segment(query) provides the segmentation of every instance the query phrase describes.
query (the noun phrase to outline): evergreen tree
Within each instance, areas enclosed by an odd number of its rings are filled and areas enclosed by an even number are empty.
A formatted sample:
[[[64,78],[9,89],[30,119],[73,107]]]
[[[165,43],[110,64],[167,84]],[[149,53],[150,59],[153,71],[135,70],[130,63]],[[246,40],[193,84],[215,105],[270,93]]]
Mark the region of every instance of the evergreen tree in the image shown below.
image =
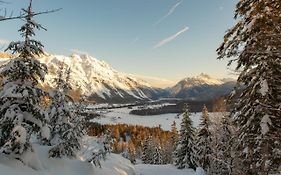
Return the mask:
[[[71,107],[71,102],[73,102],[70,96],[66,95],[71,88],[69,83],[70,75],[70,69],[64,72],[63,64],[62,62],[58,73],[58,77],[54,79],[55,84],[56,88],[50,93],[51,99],[52,101],[48,109],[51,123],[52,126],[50,143],[55,146],[49,151],[49,157],[61,157],[66,156],[71,158],[76,156],[77,152],[81,147],[81,142],[84,132],[83,117],[76,115],[81,112],[74,112]]]
[[[214,174],[228,175],[232,173],[233,160],[232,155],[232,149],[233,139],[233,134],[230,122],[228,116],[224,116],[221,120],[219,124],[220,124],[219,129],[216,134],[217,134],[216,143],[212,145],[213,149],[212,150],[212,160],[211,173]],[[214,142],[214,138],[213,136],[213,140]]]
[[[162,151],[160,146],[155,145],[155,148],[153,150],[153,159],[152,157],[153,161],[152,164],[159,165],[163,164]]]
[[[175,152],[175,164],[179,169],[186,168],[191,168],[196,169],[195,153],[194,146],[194,129],[192,125],[192,122],[190,118],[190,114],[187,106],[186,105],[184,110],[179,137],[179,142],[178,140],[177,148]]]
[[[143,146],[142,157],[142,162],[145,164],[151,164],[153,163],[153,159],[152,154],[153,154],[151,148],[151,137],[152,136],[148,137],[144,140]]]
[[[233,155],[232,148],[234,139],[233,132],[233,126],[232,126],[230,121],[229,120],[229,115],[226,111],[226,104],[224,98],[220,98],[216,100],[215,101],[213,105],[213,111],[216,113],[213,113],[212,118],[212,122],[210,128],[212,139],[211,147],[212,149],[210,173],[212,174],[216,174],[227,175],[233,173],[232,171],[233,163]]]
[[[131,139],[128,143],[128,149],[129,159],[131,162],[131,163],[135,164],[136,162],[136,149],[134,144],[132,140]]]
[[[76,149],[76,151],[80,150],[82,145],[82,140],[86,134],[86,119],[84,115],[82,114],[86,112],[85,105],[86,98],[85,96],[81,96],[78,102],[79,103],[75,103],[74,107],[71,108],[71,112],[73,113],[73,117],[71,119],[70,117],[70,122],[72,125],[73,126],[70,132],[73,136],[74,138],[75,139],[71,141]],[[107,153],[111,151],[111,148],[109,144],[108,146],[108,142],[111,140],[106,140],[105,144],[106,144],[107,149]],[[68,69],[67,74],[66,80],[68,83],[66,84],[70,85],[68,76],[69,78],[70,69]],[[106,133],[106,139],[110,139],[109,135],[108,134],[110,133]],[[65,86],[65,90],[67,88],[71,89],[70,86]]]
[[[111,140],[112,142],[111,133],[111,129],[110,131],[109,129],[105,131],[103,135],[104,139],[103,141],[103,145],[104,149],[103,147],[104,152],[110,154],[112,151],[112,146],[111,148],[112,143]]]
[[[236,70],[241,71],[237,82],[245,86],[239,98],[236,102],[236,106],[232,113],[234,121],[238,128],[238,142],[240,143],[237,149],[238,155],[243,164],[244,174],[264,174],[277,172],[280,167],[281,157],[281,112],[280,108],[281,98],[281,43],[280,36],[281,30],[280,26],[281,22],[281,0],[240,0],[236,6],[235,17],[238,21],[236,25],[226,33],[223,44],[218,49],[219,59],[226,58],[231,58],[235,57],[236,59],[231,59],[229,64],[234,61],[237,62]]]
[[[171,143],[173,146],[173,151],[177,150],[176,149],[176,146],[178,142],[179,136],[176,125],[176,123],[174,120],[171,126],[171,135],[172,133],[171,138]]]
[[[3,88],[0,93],[0,141],[0,148],[1,152],[15,158],[20,159],[22,154],[27,151],[32,151],[32,146],[30,142],[30,138],[32,134],[36,134],[40,140],[48,140],[49,134],[48,124],[49,120],[44,111],[41,104],[43,98],[46,94],[43,90],[38,87],[39,81],[44,81],[45,74],[47,73],[47,68],[45,64],[40,63],[37,58],[43,53],[43,46],[40,42],[31,38],[35,35],[34,29],[44,29],[40,24],[36,23],[33,19],[35,13],[32,10],[32,0],[27,9],[23,9],[23,17],[24,25],[19,30],[25,41],[11,42],[6,50],[11,50],[16,57],[7,63],[1,70],[0,75],[3,80]]]
[[[106,159],[106,155],[111,153],[111,145],[110,147],[111,141],[111,132],[110,130],[106,130],[102,135],[97,142],[98,143],[98,147],[95,147],[92,151],[91,149],[92,153],[91,157],[88,158],[87,161],[94,164],[95,166],[99,166],[101,169],[101,165],[100,161],[101,159],[105,160]]]
[[[165,141],[164,139],[164,144],[162,144],[162,150],[163,164],[172,164],[174,160],[174,154],[177,147],[179,135],[176,127],[176,123],[174,120],[171,126],[171,132],[167,139]]]
[[[174,160],[174,153],[176,149],[178,141],[178,132],[176,126],[176,122],[174,121],[171,126],[171,132],[165,138],[165,135],[161,136],[161,149],[162,159],[163,164],[173,164]]]
[[[223,174],[227,175],[232,173],[232,151],[233,137],[233,133],[231,128],[231,124],[228,116],[224,116],[224,117],[222,120],[221,136],[219,139],[219,144],[218,146],[219,150],[220,170],[221,174]]]
[[[211,133],[209,129],[210,123],[210,121],[207,107],[204,105],[202,112],[201,122],[198,129],[197,134],[196,147],[197,161],[197,165],[203,168],[205,171],[210,172],[211,157],[212,153],[211,144]]]
[[[163,164],[173,164],[174,156],[173,154],[175,150],[173,149],[177,144],[178,143],[173,143],[173,145],[170,138],[165,144],[164,143],[161,150],[162,152],[162,160]]]

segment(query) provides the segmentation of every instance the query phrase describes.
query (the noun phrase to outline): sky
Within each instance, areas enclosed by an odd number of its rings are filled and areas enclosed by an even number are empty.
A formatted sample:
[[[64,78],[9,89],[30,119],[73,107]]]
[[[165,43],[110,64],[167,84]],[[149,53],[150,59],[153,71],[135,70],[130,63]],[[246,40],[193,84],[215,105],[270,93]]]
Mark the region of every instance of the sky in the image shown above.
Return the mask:
[[[41,11],[62,8],[59,12],[39,16],[34,19],[40,23],[49,30],[37,32],[36,39],[40,40],[44,45],[47,52],[53,54],[71,55],[73,53],[89,54],[101,60],[105,61],[119,71],[135,75],[146,77],[158,77],[168,81],[175,82],[190,76],[195,76],[203,72],[217,78],[231,77],[231,71],[227,66],[227,60],[217,60],[216,50],[223,40],[223,37],[227,29],[231,28],[235,22],[233,18],[234,14],[235,6],[238,0],[33,0],[33,11]],[[17,31],[24,21],[19,20],[0,22],[0,43],[3,47],[7,42],[21,39]],[[20,13],[20,9],[28,5],[28,0],[6,0],[7,4],[2,4],[1,6],[16,15]]]

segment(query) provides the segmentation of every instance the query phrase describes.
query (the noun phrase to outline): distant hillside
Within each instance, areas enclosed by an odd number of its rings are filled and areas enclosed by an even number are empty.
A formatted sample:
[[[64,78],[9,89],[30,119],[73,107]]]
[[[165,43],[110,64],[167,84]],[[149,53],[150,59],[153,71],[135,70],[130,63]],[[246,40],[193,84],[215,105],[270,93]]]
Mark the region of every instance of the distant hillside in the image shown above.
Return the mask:
[[[196,101],[206,101],[218,98],[219,97],[227,95],[232,91],[236,83],[235,81],[229,81],[229,82],[213,78],[206,74],[200,74],[199,76],[187,78],[184,79],[179,82],[173,87],[169,89],[168,90],[170,94],[170,97],[184,99]]]

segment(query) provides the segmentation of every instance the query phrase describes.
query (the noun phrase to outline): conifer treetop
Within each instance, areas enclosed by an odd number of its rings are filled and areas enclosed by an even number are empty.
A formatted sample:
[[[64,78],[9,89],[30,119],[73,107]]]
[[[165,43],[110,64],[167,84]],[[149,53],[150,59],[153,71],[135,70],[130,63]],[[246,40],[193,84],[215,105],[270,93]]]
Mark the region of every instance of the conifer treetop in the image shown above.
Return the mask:
[[[28,5],[27,9],[22,9],[23,13],[23,19],[25,23],[19,30],[20,33],[21,31],[21,35],[24,39],[24,41],[11,42],[6,50],[10,50],[14,53],[19,54],[19,57],[24,58],[33,58],[35,54],[36,55],[39,55],[44,53],[43,49],[43,45],[41,44],[42,43],[31,38],[35,36],[35,35],[34,29],[41,30],[39,29],[47,30],[39,24],[32,19],[35,15],[35,14],[32,10],[32,0],[30,0],[29,7]]]
[[[0,15],[0,21],[5,21],[9,20],[22,19],[26,18],[27,14],[23,13],[25,14],[16,15],[18,16],[13,16],[13,12],[12,11],[9,15],[6,10],[5,8],[4,10],[4,14]],[[41,12],[33,13],[33,16],[35,16],[43,14],[51,13],[56,12],[62,9],[63,8],[61,8],[57,9],[49,10]],[[0,1],[0,3],[3,3],[8,4],[8,2],[4,1]]]
[[[50,132],[48,124],[49,124],[49,117],[42,106],[42,100],[47,94],[46,92],[37,86],[40,79],[44,81],[44,77],[47,72],[47,66],[35,58],[35,56],[43,53],[42,44],[38,41],[31,39],[35,34],[34,31],[35,28],[39,29],[43,28],[32,19],[34,15],[32,11],[32,0],[30,0],[29,7],[23,10],[26,18],[23,18],[24,24],[19,31],[24,39],[24,41],[13,42],[9,45],[8,50],[11,50],[16,56],[4,65],[0,71],[0,75],[3,80],[3,87],[0,92],[0,100],[1,104],[0,113],[0,123],[1,127],[0,138],[1,142],[0,144],[1,152],[11,157],[14,157],[23,161],[22,156],[27,156],[32,149],[32,144],[30,139],[32,135],[37,136],[38,141],[43,143],[49,139]],[[17,140],[18,137],[21,140]]]
[[[224,41],[221,45],[217,50],[218,55],[219,55],[218,59],[227,58],[231,58],[229,65],[235,61],[238,63],[236,67],[237,70],[244,67],[249,67],[250,65],[248,63],[250,59],[253,62],[260,59],[265,56],[277,57],[281,57],[281,50],[280,46],[276,48],[278,42],[280,45],[280,37],[281,30],[280,25],[281,21],[280,14],[281,8],[281,4],[279,0],[240,0],[236,6],[234,18],[238,20],[237,24],[229,30],[227,32],[224,37]]]
[[[209,123],[210,123],[208,111],[207,107],[204,105],[202,111],[202,115],[201,122],[200,126],[204,126],[209,127]]]
[[[19,29],[19,31],[24,39],[23,41],[11,42],[8,47],[5,51],[10,50],[16,55],[16,58],[12,60],[2,69],[0,73],[2,77],[5,77],[4,82],[13,81],[17,81],[20,85],[24,82],[29,82],[34,85],[38,84],[38,80],[44,81],[45,74],[48,73],[47,66],[34,58],[44,53],[43,50],[43,46],[40,42],[31,38],[36,35],[34,31],[36,29],[40,30],[41,29],[47,30],[37,23],[32,18],[37,14],[32,11],[32,0],[30,0],[29,5],[26,9],[22,9],[24,15],[23,16],[24,25]]]
[[[195,169],[196,167],[195,149],[194,134],[194,129],[192,125],[192,121],[190,118],[190,114],[188,109],[188,105],[185,105],[184,108],[183,119],[182,119],[178,142],[177,147],[175,151],[175,164],[179,169],[186,168],[191,168]]]

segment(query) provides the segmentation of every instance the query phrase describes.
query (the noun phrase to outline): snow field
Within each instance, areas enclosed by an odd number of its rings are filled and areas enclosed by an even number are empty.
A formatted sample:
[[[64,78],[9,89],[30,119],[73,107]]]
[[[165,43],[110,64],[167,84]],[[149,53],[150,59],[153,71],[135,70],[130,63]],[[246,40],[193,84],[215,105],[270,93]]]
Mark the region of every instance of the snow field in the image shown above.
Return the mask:
[[[129,112],[133,109],[123,108],[119,108],[117,109],[113,109],[106,113],[103,113],[102,117],[91,120],[92,122],[96,122],[102,124],[122,124],[137,125],[141,125],[149,127],[157,127],[160,125],[163,130],[167,130],[167,131],[171,129],[171,124],[175,121],[177,125],[177,128],[180,129],[180,124],[182,120],[182,115],[180,115],[173,113],[163,114],[159,115],[145,116],[141,116],[129,114]],[[191,113],[191,119],[193,122],[193,126],[197,128],[200,123],[200,119],[202,112],[197,112],[199,113]],[[216,115],[216,113],[208,113],[211,117]]]
[[[29,164],[34,166],[32,168],[15,159],[8,159],[3,156],[0,156],[0,175],[205,175],[197,173],[201,171],[195,171],[191,169],[178,170],[175,166],[171,165],[148,165],[142,164],[134,165],[130,163],[130,161],[124,158],[120,155],[111,153],[107,157],[105,161],[101,161],[102,168],[97,167],[85,161],[91,152],[93,150],[98,148],[100,140],[94,137],[86,137],[84,141],[85,145],[80,154],[80,160],[74,160],[65,158],[59,159],[48,158],[48,150],[51,148],[48,146],[43,146],[34,144],[34,149],[35,153],[29,159]]]

